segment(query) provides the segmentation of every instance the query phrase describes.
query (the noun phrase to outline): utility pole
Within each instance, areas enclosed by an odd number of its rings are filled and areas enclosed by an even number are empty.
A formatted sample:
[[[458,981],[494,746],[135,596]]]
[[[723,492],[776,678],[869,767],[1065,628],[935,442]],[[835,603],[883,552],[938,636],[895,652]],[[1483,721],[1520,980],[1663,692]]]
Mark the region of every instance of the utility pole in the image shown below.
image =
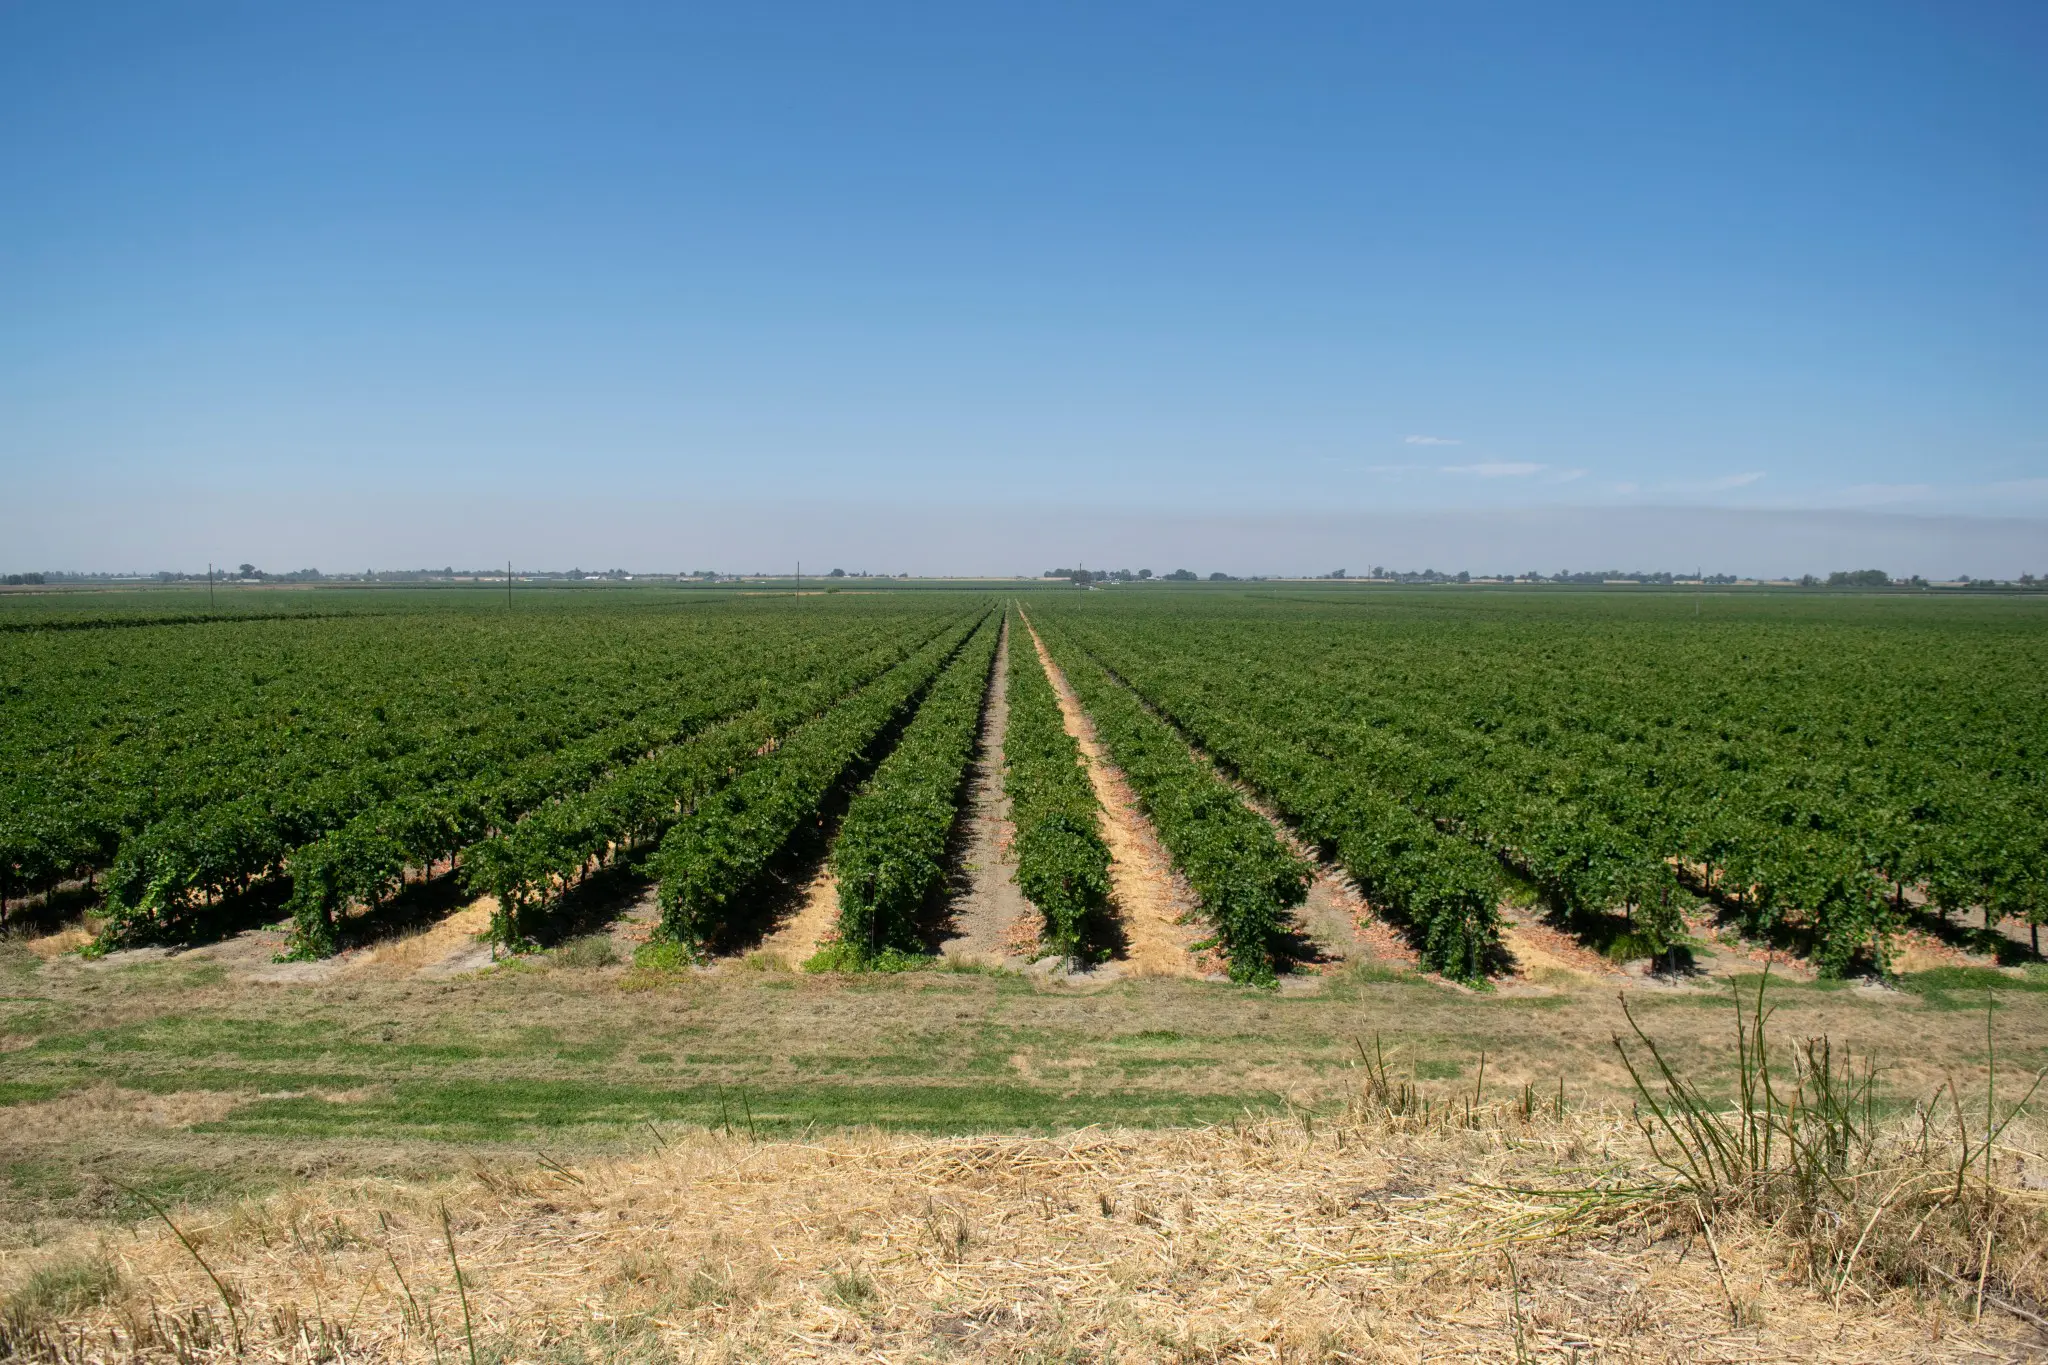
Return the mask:
[[[512,562],[508,557],[506,582],[507,594],[508,612],[512,605]]]
[[[801,591],[801,562],[799,558],[796,562],[795,590],[794,595],[800,597]]]
[[[214,589],[213,585],[214,579],[213,564],[209,560],[207,568],[207,579],[209,598],[209,610],[214,610]]]

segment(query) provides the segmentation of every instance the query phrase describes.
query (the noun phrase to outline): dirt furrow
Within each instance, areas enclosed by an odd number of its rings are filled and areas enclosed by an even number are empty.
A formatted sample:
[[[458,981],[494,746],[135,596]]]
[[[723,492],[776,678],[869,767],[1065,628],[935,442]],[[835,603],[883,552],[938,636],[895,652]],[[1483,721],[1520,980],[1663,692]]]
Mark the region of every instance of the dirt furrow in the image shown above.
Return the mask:
[[[1325,859],[1247,785],[1218,764],[1201,746],[1188,740],[1189,751],[1238,795],[1247,807],[1267,821],[1285,847],[1314,864],[1314,877],[1303,904],[1295,911],[1296,931],[1313,947],[1301,960],[1302,965],[1332,965],[1359,956],[1412,968],[1417,960],[1413,949],[1373,911],[1363,895],[1342,868]]]
[[[993,680],[985,706],[964,809],[954,840],[955,850],[941,950],[945,955],[992,965],[1023,965],[1014,945],[1020,920],[1037,920],[1037,914],[1014,881],[1013,829],[1004,781],[1004,744],[1007,731],[1007,675],[1011,637],[1007,619],[998,647]]]
[[[1312,954],[1299,959],[1302,965],[1331,965],[1361,954],[1411,967],[1417,960],[1413,951],[1373,911],[1360,890],[1340,866],[1324,858],[1247,784],[1217,763],[1207,751],[1182,734],[1191,754],[1236,793],[1247,808],[1268,822],[1283,847],[1312,863],[1314,875],[1304,902],[1294,913],[1296,931],[1312,945]],[[1375,927],[1385,931],[1375,935],[1369,931]]]
[[[1360,958],[1385,965],[1411,969],[1418,967],[1419,956],[1399,930],[1379,915],[1347,872],[1333,860],[1325,858],[1245,783],[1221,767],[1201,747],[1190,742],[1190,751],[1236,792],[1248,808],[1268,821],[1284,847],[1313,863],[1314,875],[1304,903],[1294,912],[1298,931],[1313,945],[1315,956],[1302,958],[1301,966],[1326,967]]]
[[[796,912],[764,939],[759,946],[759,951],[771,957],[778,957],[791,968],[798,968],[815,954],[821,944],[835,929],[838,916],[837,882],[829,861],[819,866],[804,890]]]
[[[1137,975],[1203,975],[1190,948],[1199,932],[1184,923],[1198,907],[1192,894],[1172,870],[1171,862],[1123,773],[1111,762],[1086,711],[1026,617],[1026,627],[1058,698],[1068,733],[1074,736],[1087,763],[1090,778],[1104,811],[1104,836],[1110,850],[1113,896],[1126,938],[1125,968]]]

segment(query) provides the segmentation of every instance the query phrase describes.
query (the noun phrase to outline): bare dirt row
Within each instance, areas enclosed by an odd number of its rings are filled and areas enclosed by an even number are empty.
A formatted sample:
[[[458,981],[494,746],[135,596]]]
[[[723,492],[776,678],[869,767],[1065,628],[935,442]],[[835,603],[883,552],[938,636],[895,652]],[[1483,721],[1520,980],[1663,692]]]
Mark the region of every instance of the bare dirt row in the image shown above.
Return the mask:
[[[1014,829],[1004,781],[1005,741],[1008,725],[1007,675],[1013,639],[1006,619],[956,840],[956,867],[949,898],[942,950],[948,957],[995,966],[1020,966],[1037,939],[1039,916],[1014,882]]]
[[[1190,946],[1201,936],[1186,923],[1197,907],[1193,893],[1172,870],[1171,862],[1123,774],[1112,764],[1089,716],[1028,620],[1025,625],[1061,706],[1066,729],[1077,741],[1104,814],[1104,838],[1110,849],[1114,907],[1120,917],[1127,945],[1123,969],[1137,975],[1206,975],[1216,964],[1198,962]]]

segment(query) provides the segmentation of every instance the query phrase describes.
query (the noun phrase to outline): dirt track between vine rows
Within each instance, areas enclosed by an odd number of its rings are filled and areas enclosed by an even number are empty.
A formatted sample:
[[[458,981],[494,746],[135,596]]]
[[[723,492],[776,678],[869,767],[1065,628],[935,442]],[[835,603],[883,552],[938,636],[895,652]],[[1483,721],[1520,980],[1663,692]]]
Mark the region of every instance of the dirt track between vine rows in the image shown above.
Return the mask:
[[[1126,938],[1125,969],[1135,975],[1212,975],[1220,971],[1220,964],[1198,957],[1190,948],[1200,932],[1185,922],[1197,908],[1193,895],[1177,877],[1155,831],[1123,774],[1111,761],[1087,713],[1027,618],[1026,627],[1061,705],[1066,730],[1078,742],[1104,815],[1104,838],[1110,849],[1113,898]]]

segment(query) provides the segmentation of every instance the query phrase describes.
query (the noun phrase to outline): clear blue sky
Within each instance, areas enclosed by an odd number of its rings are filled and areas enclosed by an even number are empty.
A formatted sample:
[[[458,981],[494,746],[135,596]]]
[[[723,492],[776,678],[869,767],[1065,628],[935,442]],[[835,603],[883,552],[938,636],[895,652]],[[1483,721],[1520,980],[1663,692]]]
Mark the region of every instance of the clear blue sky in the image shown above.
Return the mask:
[[[238,557],[215,526],[178,538],[224,504],[255,523],[290,514],[290,535],[243,542],[301,563],[488,558],[476,508],[564,532],[505,553],[606,560],[605,500],[756,510],[785,497],[831,506],[1077,507],[1176,517],[1591,507],[1823,508],[2048,517],[2048,6],[2024,3],[1189,5],[64,4],[0,3],[0,459],[20,567],[150,567]],[[373,532],[393,502],[416,520],[396,543]]]

